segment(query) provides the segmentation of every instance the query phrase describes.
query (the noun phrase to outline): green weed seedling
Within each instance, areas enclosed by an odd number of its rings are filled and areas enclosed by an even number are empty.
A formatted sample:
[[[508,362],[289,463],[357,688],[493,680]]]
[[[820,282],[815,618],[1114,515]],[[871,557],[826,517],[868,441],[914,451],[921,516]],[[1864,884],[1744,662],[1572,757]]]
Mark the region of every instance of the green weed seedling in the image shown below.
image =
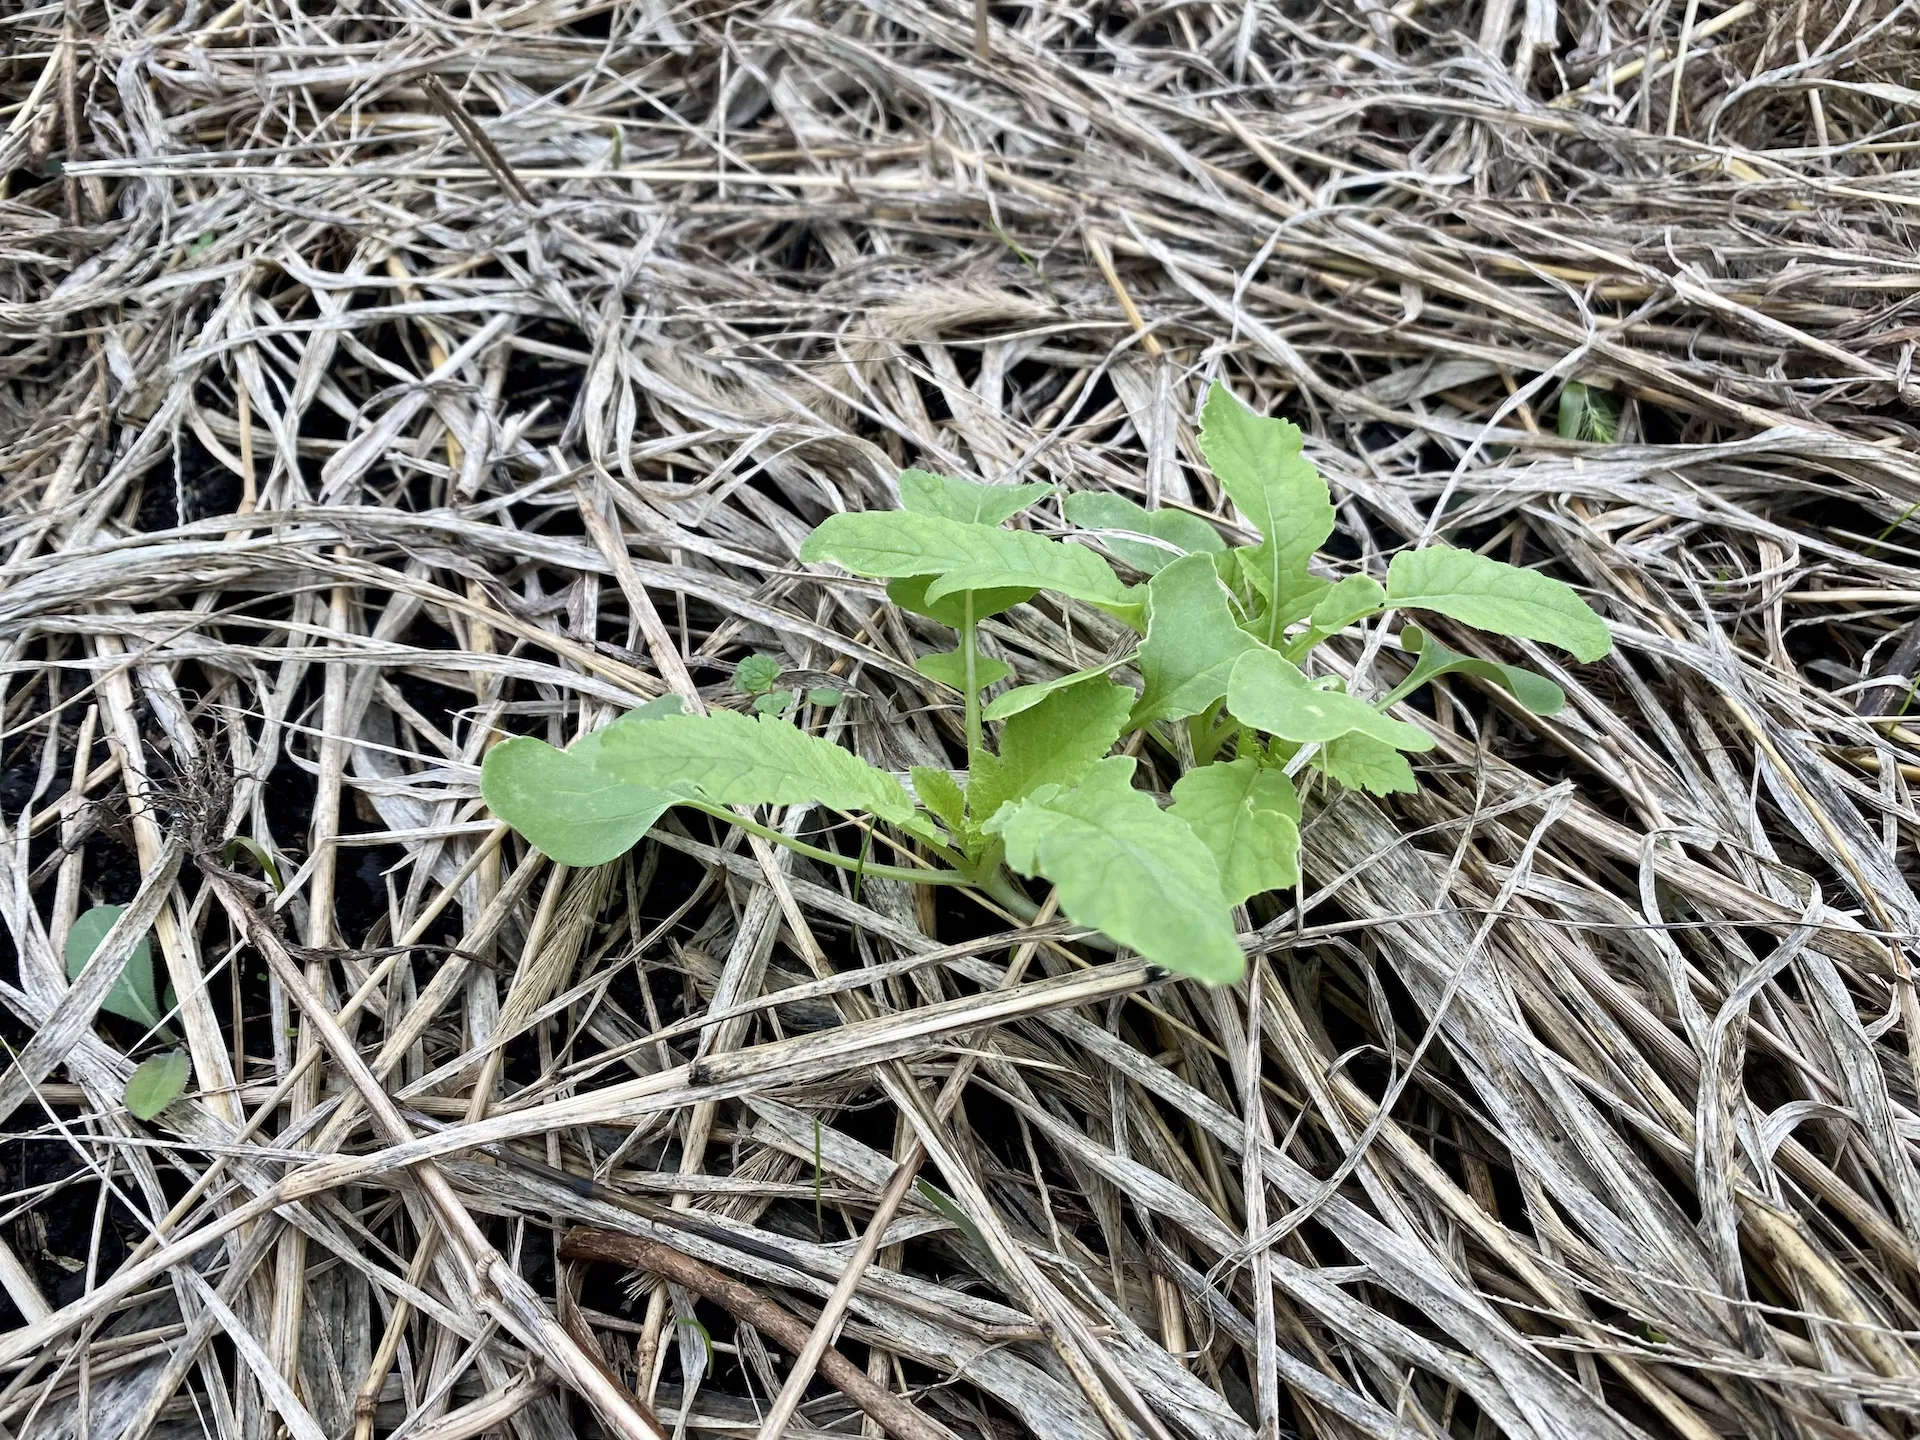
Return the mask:
[[[136,1022],[151,1029],[161,1026],[163,1013],[171,1008],[172,998],[169,990],[164,1003],[158,991],[150,941],[144,936],[137,941],[123,969],[101,1004],[101,1010]],[[123,905],[96,905],[77,916],[66,939],[64,956],[70,981],[78,979],[110,930],[127,908]]]
[[[165,1033],[162,1016],[173,1008],[174,997],[170,986],[161,994],[157,982],[150,941],[144,936],[137,941],[121,973],[100,1004],[102,1010]],[[143,1060],[129,1076],[124,1097],[131,1113],[143,1121],[152,1119],[182,1094],[190,1076],[190,1063],[185,1051],[173,1050]],[[64,946],[69,980],[78,980],[106,936],[127,908],[121,905],[97,905],[77,916]],[[262,849],[262,863],[272,869]]]
[[[1332,782],[1382,795],[1416,786],[1407,755],[1432,748],[1428,732],[1386,712],[1417,688],[1445,674],[1470,673],[1502,687],[1533,712],[1551,715],[1565,698],[1545,676],[1452,652],[1414,623],[1399,634],[1414,667],[1394,689],[1369,703],[1309,665],[1314,649],[1348,628],[1392,611],[1428,611],[1481,630],[1538,640],[1590,662],[1610,651],[1607,625],[1563,582],[1441,544],[1396,554],[1384,577],[1319,578],[1309,565],[1334,529],[1333,502],[1291,422],[1254,415],[1217,384],[1204,405],[1201,451],[1236,508],[1261,534],[1260,544],[1230,549],[1200,517],[1147,512],[1114,495],[1073,495],[1065,510],[1081,533],[1062,541],[1005,525],[1053,491],[1039,484],[986,485],[915,470],[901,476],[902,510],[833,515],[807,538],[801,558],[885,581],[892,602],[955,630],[956,648],[918,661],[919,670],[962,694],[968,765],[964,787],[946,770],[914,769],[911,787],[777,713],[687,715],[671,697],[642,706],[563,752],[530,737],[506,740],[487,755],[482,792],[494,812],[555,860],[574,865],[604,864],[635,844],[670,806],[688,806],[834,865],[916,883],[974,886],[1023,914],[1035,910],[1012,876],[1051,882],[1065,915],[1169,970],[1217,984],[1237,980],[1245,968],[1232,907],[1298,881],[1300,803],[1290,774],[1309,764]],[[1010,670],[978,650],[978,625],[1044,591],[1100,607],[1142,637],[1124,661],[982,699]],[[820,849],[743,818],[731,807],[796,803],[862,814],[920,843],[937,867],[886,866]],[[1164,807],[1136,783],[1136,759],[1112,751],[1133,732],[1151,727],[1173,754],[1170,726],[1184,726],[1193,761]],[[739,688],[770,694],[778,671],[746,661]],[[1148,579],[1129,586],[1086,540],[1090,538]],[[1139,675],[1139,689],[1114,678],[1123,668]]]

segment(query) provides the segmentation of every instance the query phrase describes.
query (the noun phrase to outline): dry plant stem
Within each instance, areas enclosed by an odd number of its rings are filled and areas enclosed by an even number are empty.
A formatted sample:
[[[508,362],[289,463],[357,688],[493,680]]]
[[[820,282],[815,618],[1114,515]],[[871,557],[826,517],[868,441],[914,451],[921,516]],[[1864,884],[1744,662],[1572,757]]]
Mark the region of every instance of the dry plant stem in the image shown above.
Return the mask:
[[[224,1122],[237,1127],[241,1116],[233,1096],[235,1079],[194,951],[168,905],[155,917],[154,932],[176,995],[198,1086],[209,1098],[208,1102]],[[157,864],[161,845],[154,790],[143,760],[144,740],[134,716],[134,702],[128,670],[114,664],[103,680],[101,693],[108,722],[106,729],[110,745],[117,750],[120,769],[127,778],[132,807],[131,821],[137,853],[143,872]],[[127,653],[115,637],[101,636],[96,638],[100,655],[109,661]]]
[[[403,1298],[396,1301],[353,1402],[354,1420],[354,1440],[371,1440],[381,1391],[395,1361],[413,1311],[410,1303]],[[424,1284],[439,1253],[441,1230],[431,1229],[420,1235],[406,1277],[409,1285],[418,1287]]]
[[[213,1160],[176,1204],[154,1227],[152,1233],[130,1252],[128,1264],[140,1261],[166,1240],[222,1176],[232,1157],[223,1154]],[[305,1076],[307,1065],[319,1063],[324,1054],[317,1047],[283,1078],[258,1104],[253,1114],[234,1137],[236,1143],[244,1143],[270,1119]],[[349,1024],[384,982],[385,972],[408,952],[402,947],[367,978],[334,1019],[342,1026]],[[436,910],[430,906],[429,913],[421,919],[402,942],[403,947],[418,941]],[[504,826],[476,851],[469,864],[476,864],[480,856],[500,841]],[[470,872],[464,871],[453,879],[456,885]],[[451,898],[451,885],[440,903]]]
[[[554,1368],[592,1404],[602,1423],[623,1440],[665,1440],[661,1430],[647,1422],[613,1384],[598,1361],[584,1354],[552,1317],[522,1279],[488,1243],[433,1161],[416,1166],[413,1171],[481,1306]],[[307,988],[304,976],[265,921],[249,909],[242,894],[218,871],[203,864],[203,872],[232,922],[247,934],[360,1095],[370,1113],[393,1144],[413,1138],[404,1118],[316,995]]]
[[[1243,1167],[1243,1197],[1255,1301],[1255,1351],[1257,1420],[1263,1440],[1277,1440],[1279,1429],[1279,1377],[1271,1358],[1276,1344],[1272,1274],[1272,1247],[1263,1238],[1267,1223],[1266,1180],[1262,1166],[1250,1164]],[[1268,1139],[1265,1097],[1259,1088],[1264,1010],[1263,995],[1267,966],[1265,957],[1253,958],[1246,984],[1245,1049],[1240,1053],[1236,1069],[1246,1133],[1243,1155],[1262,1155]],[[1217,1000],[1223,1007],[1231,1003],[1223,994]]]
[[[471,1440],[510,1424],[519,1413],[551,1391],[552,1382],[520,1376],[426,1425],[411,1432],[413,1440]]]
[[[369,1440],[378,1399],[413,1314],[410,1303],[403,1298],[396,1301],[354,1400],[355,1440]],[[465,879],[487,866],[498,867],[498,847],[504,835],[504,827],[493,832],[475,851],[438,898],[410,928],[405,943],[417,941]],[[439,1252],[442,1232],[436,1228],[423,1230],[416,1238],[416,1251],[409,1273],[413,1284],[421,1283]],[[349,1095],[330,1124],[322,1142],[335,1133],[344,1134],[351,1123]],[[479,1119],[485,1112],[478,1099],[492,1087],[490,1078],[485,1090],[478,1089],[468,1107],[468,1119]],[[530,854],[521,871],[528,885],[541,862]],[[423,1027],[431,1021],[433,1007],[422,996],[418,1023]],[[398,1060],[405,1047],[399,1045],[381,1053],[389,1068]],[[517,884],[502,893],[496,888],[493,906],[499,906],[502,896],[516,895],[521,887]],[[483,916],[477,930],[490,934],[488,916]],[[487,1063],[497,1067],[498,1048],[491,1052]],[[385,1074],[380,1061],[376,1061],[375,1074]],[[554,873],[564,874],[564,867],[555,866]]]
[[[378,1399],[413,1314],[410,1303],[402,1297],[395,1304],[354,1402],[356,1440],[370,1440]],[[566,866],[555,865],[549,870],[547,887],[523,948],[522,970],[516,977],[516,991],[527,964],[537,955],[569,872]],[[497,1045],[489,1050],[476,1079],[465,1117],[470,1122],[486,1117],[505,1051]],[[421,1285],[439,1251],[442,1232],[436,1228],[420,1234],[409,1273],[410,1284]],[[501,1023],[506,1024],[514,1008],[512,993]]]
[[[759,1295],[750,1287],[653,1239],[616,1232],[577,1228],[566,1233],[560,1250],[563,1257],[627,1266],[672,1281],[712,1301],[789,1350],[799,1350],[808,1340],[808,1326],[776,1303]],[[827,1348],[818,1356],[820,1373],[831,1383],[898,1440],[953,1440],[951,1431],[923,1415],[908,1402],[875,1383],[835,1349]]]
[[[308,881],[307,945],[315,954],[306,967],[306,985],[317,994],[324,994],[327,968],[320,956],[333,942],[334,890],[338,851],[333,843],[338,831],[344,749],[344,722],[347,675],[343,665],[328,665],[323,692],[319,784],[310,835],[311,852],[315,858]],[[300,1337],[306,1297],[306,1234],[291,1225],[283,1232],[275,1258],[275,1305],[266,1353],[288,1383],[297,1381]],[[319,1045],[308,1024],[301,1022],[296,1065],[303,1076],[289,1094],[289,1121],[297,1126],[318,1102],[320,1093]],[[328,627],[335,635],[345,635],[349,624],[350,590],[336,585],[329,596]]]
[[[865,1231],[802,1346],[794,1347],[796,1353],[787,1378],[760,1425],[758,1440],[780,1440],[804,1395],[815,1368],[829,1348],[847,1309],[878,1253],[886,1233],[927,1158],[926,1145],[917,1137],[905,1156],[897,1164],[875,1206]],[[956,1062],[933,1107],[934,1119],[943,1124],[952,1116],[979,1061],[976,1053],[967,1053]],[[1038,948],[1035,942],[1024,942],[1016,949],[999,984],[1002,989],[1018,984]],[[1057,892],[1050,893],[1031,923],[1044,925],[1054,917],[1058,902]]]

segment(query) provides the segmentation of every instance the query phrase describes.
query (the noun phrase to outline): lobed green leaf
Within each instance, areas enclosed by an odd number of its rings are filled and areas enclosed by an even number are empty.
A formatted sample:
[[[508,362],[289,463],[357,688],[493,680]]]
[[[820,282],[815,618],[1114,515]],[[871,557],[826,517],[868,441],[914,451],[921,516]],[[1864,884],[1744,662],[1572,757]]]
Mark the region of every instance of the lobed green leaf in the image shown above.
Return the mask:
[[[1249,756],[1230,761],[1205,765],[1189,771],[1173,785],[1170,813],[1186,823],[1214,856],[1227,902],[1238,905],[1254,894],[1290,887],[1299,881],[1299,801],[1291,781],[1278,769],[1264,766]]]
[[[926,603],[969,590],[1009,589],[1048,590],[1107,606],[1127,606],[1133,598],[1108,565],[1089,549],[1032,534],[908,512],[867,512],[831,516],[808,537],[801,550],[802,559],[812,562],[831,560],[854,573],[874,577],[936,577],[923,593]]]
[[[1242,722],[1296,743],[1325,743],[1356,732],[1398,749],[1422,751],[1432,748],[1435,740],[1419,727],[1387,717],[1359,699],[1336,690],[1317,688],[1297,666],[1271,651],[1256,649],[1242,656],[1233,667],[1228,693],[1228,710]]]
[[[754,719],[730,710],[707,714],[670,716],[639,725],[614,725],[603,732],[596,767],[627,784],[660,792],[697,796],[717,805],[819,803],[840,810],[864,810],[893,823],[905,823],[914,816],[914,800],[894,777],[828,740],[807,734],[785,720],[772,717]]]
[[[1114,554],[1150,576],[1184,554],[1225,552],[1227,546],[1213,526],[1199,516],[1180,510],[1149,511],[1122,496],[1108,492],[1074,492],[1065,502],[1066,517],[1077,526],[1096,531],[1119,532],[1102,536],[1103,542]],[[1124,535],[1147,537],[1139,540],[1119,538]]]
[[[1043,484],[988,484],[911,468],[900,475],[901,509],[911,513],[940,516],[957,521],[996,527],[1051,494],[1054,487]]]
[[[1122,755],[1098,761],[1077,787],[1046,785],[996,814],[986,827],[1004,837],[1009,862],[1019,873],[1045,878],[1057,887],[1063,911],[1077,923],[1095,927],[1159,966],[1216,984],[1237,982],[1244,972],[1244,954],[1238,944],[1213,854],[1184,821],[1159,809],[1150,795],[1131,787],[1135,760]]]
[[[752,696],[762,695],[770,691],[778,679],[782,668],[780,662],[773,657],[762,654],[753,654],[743,659],[736,665],[732,679],[733,689],[742,694]]]
[[[1349,788],[1364,790],[1378,797],[1393,793],[1413,793],[1418,788],[1412,767],[1403,754],[1392,746],[1365,734],[1349,733],[1324,744],[1316,753],[1311,762],[1330,778]]]
[[[1053,691],[1043,702],[1009,719],[1001,732],[998,755],[981,755],[969,780],[968,801],[975,824],[983,824],[1006,803],[1022,799],[1046,783],[1073,785],[1110,749],[1121,732],[1134,701],[1133,691],[1099,677]]]
[[[965,796],[958,783],[948,771],[928,767],[915,766],[909,771],[913,788],[921,804],[955,834],[963,834],[967,829]]]
[[[1529,638],[1558,646],[1586,663],[1607,655],[1613,643],[1607,625],[1567,584],[1548,576],[1444,545],[1397,554],[1390,563],[1387,590],[1389,604],[1397,608],[1429,610],[1494,633]]]
[[[599,730],[582,737],[570,746],[567,753],[591,765],[598,765],[599,749],[605,737],[623,726],[635,726],[666,717],[684,713],[684,701],[680,695],[668,693],[647,702],[623,714]]]
[[[1216,381],[1203,405],[1200,449],[1238,509],[1263,535],[1263,544],[1242,559],[1248,578],[1270,604],[1283,610],[1311,586],[1322,584],[1308,575],[1308,562],[1332,533],[1335,517],[1328,488],[1304,453],[1301,431],[1287,420],[1257,416]]]
[[[1261,648],[1258,641],[1237,626],[1228,594],[1207,556],[1190,556],[1177,560],[1160,571],[1148,583],[1148,631],[1135,661],[1146,684],[1130,723],[1136,728],[1163,719],[1176,719],[1205,712],[1226,693],[1234,665],[1242,655]]]

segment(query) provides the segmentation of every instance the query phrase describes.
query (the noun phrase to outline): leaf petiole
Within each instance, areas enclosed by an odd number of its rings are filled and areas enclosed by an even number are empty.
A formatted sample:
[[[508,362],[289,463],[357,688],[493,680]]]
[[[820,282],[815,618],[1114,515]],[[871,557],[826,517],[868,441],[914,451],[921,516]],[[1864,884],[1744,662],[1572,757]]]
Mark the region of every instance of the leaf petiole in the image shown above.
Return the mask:
[[[863,859],[857,860],[802,842],[775,829],[747,819],[728,807],[693,798],[676,798],[675,804],[695,809],[820,862],[862,874],[868,878],[894,880],[912,884],[967,885],[976,883],[972,878],[956,870],[922,870],[876,864]]]
[[[965,721],[970,776],[975,771],[984,748],[978,672],[979,666],[973,592],[969,591],[964,594],[964,624],[961,630],[961,641],[964,667]]]

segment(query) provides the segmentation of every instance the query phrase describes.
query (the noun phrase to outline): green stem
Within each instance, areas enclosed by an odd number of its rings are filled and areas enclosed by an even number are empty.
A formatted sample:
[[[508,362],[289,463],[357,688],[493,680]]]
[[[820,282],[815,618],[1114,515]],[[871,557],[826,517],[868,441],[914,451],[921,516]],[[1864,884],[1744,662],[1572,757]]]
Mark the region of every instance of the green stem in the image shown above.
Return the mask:
[[[964,593],[964,624],[961,634],[965,687],[965,716],[969,780],[973,775],[977,761],[984,749],[979,686],[977,682],[978,656],[973,591]]]
[[[1281,587],[1278,565],[1274,565],[1271,569],[1270,576],[1271,590],[1267,600],[1266,614],[1267,644],[1269,648],[1276,649],[1280,648],[1281,628],[1279,622]]]
[[[1221,723],[1210,730],[1207,734],[1205,742],[1209,761],[1216,757],[1229,737],[1242,728],[1237,720],[1228,713]]]
[[[1023,922],[1031,923],[1039,912],[1039,905],[1019,890],[1005,872],[996,865],[977,887],[997,904]]]
[[[675,802],[695,809],[820,862],[861,874],[869,878],[892,880],[913,884],[970,885],[977,883],[974,879],[956,870],[923,870],[875,864],[864,859],[856,860],[797,840],[777,830],[747,819],[726,807],[695,799],[686,799]]]
[[[1041,906],[1022,893],[1006,872],[997,866],[977,887],[1004,910],[1024,923],[1031,924],[1038,916]],[[1113,940],[1102,934],[1097,933],[1081,937],[1078,943],[1088,948],[1106,953],[1114,953],[1118,948]]]

